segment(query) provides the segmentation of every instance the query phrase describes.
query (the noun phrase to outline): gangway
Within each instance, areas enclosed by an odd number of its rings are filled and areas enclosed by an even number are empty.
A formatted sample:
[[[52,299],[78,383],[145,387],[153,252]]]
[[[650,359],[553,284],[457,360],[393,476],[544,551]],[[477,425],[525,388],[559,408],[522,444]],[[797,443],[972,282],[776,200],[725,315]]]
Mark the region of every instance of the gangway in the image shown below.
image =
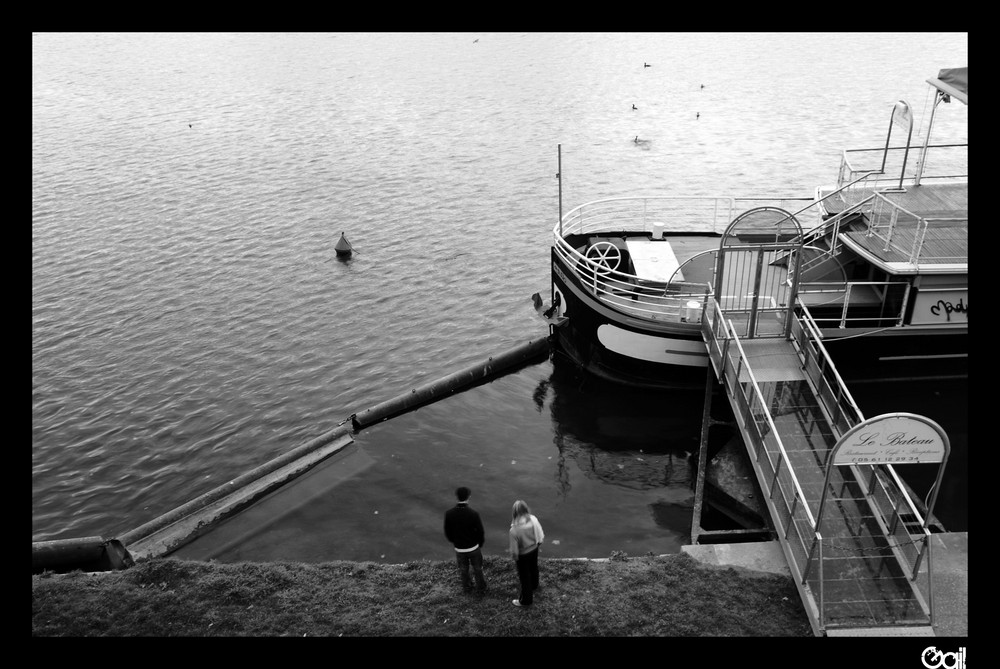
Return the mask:
[[[881,457],[851,458],[840,452],[845,439],[867,423],[833,365],[806,306],[796,302],[796,277],[780,259],[794,252],[802,236],[783,235],[765,243],[740,244],[736,229],[741,217],[735,220],[718,253],[716,296],[707,300],[701,328],[715,376],[724,388],[779,541],[816,636],[934,636],[929,525],[891,464]],[[947,451],[947,437],[941,432],[945,452],[939,466],[939,481]],[[763,218],[773,221],[775,212],[768,210]],[[927,506],[928,519],[934,501]],[[749,276],[748,285],[738,282]]]

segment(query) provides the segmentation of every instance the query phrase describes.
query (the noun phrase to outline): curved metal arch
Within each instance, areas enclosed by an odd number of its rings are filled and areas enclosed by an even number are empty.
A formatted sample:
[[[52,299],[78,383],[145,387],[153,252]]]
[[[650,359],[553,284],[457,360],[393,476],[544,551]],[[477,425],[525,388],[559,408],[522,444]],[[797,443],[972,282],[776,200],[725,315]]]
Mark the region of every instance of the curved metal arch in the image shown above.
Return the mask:
[[[714,283],[714,278],[716,270],[716,265],[718,253],[718,249],[711,249],[697,253],[686,260],[676,268],[666,285],[673,284],[679,281],[678,276],[685,277],[683,282],[692,283],[700,283],[700,282],[689,278],[683,271],[685,268],[689,268],[704,263],[709,259],[711,262],[711,269],[709,272],[710,277],[707,283],[710,288]]]
[[[727,226],[720,243],[720,250],[723,246],[745,243],[744,238],[751,238],[757,243],[782,243],[801,236],[803,231],[800,223],[794,215],[780,207],[763,206],[750,209],[740,214]]]
[[[721,302],[728,273],[726,253],[749,253],[756,256],[757,269],[753,276],[746,277],[750,282],[746,287],[752,295],[746,334],[751,337],[756,336],[759,289],[763,275],[762,259],[765,253],[784,252],[797,255],[805,241],[802,227],[795,215],[779,207],[762,206],[749,209],[735,217],[723,233],[716,261],[716,274],[714,278],[714,296]],[[784,328],[784,336],[789,336],[793,315],[793,306],[797,292],[798,276],[797,272],[792,275],[791,288],[785,301],[788,305]],[[741,311],[747,307],[741,306]]]

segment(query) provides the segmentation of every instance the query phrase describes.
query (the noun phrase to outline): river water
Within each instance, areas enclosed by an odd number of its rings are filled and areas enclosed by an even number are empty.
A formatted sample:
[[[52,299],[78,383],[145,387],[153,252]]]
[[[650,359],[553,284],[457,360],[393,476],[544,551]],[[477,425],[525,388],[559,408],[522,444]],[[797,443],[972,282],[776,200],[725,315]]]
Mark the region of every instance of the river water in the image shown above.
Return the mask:
[[[124,533],[323,433],[357,412],[547,332],[531,305],[532,293],[547,294],[551,232],[559,214],[558,149],[561,145],[563,210],[593,199],[636,194],[811,195],[813,187],[834,181],[841,149],[882,147],[893,101],[908,100],[918,129],[928,117],[926,80],[942,68],[968,65],[968,34],[669,33],[40,34],[32,39],[32,541]],[[603,556],[612,545],[668,553],[690,529],[690,485],[684,455],[698,429],[700,397],[642,407],[642,397],[597,390],[546,363],[385,424],[358,440],[359,455],[375,463],[340,485],[334,504],[364,510],[387,498],[411,517],[437,517],[451,504],[455,485],[470,485],[483,514],[502,530],[514,498],[535,502],[540,519],[552,508],[569,554]],[[389,531],[351,525],[356,540],[319,548],[316,559],[410,559],[430,552],[410,522],[396,522]],[[938,136],[966,142],[967,109],[954,103],[934,121]],[[965,415],[965,382],[946,387],[943,396]],[[357,249],[346,263],[332,253],[342,231]],[[394,469],[377,454],[406,448],[406,466]],[[655,454],[654,475],[639,464],[649,451]],[[964,500],[964,485],[950,497],[953,508]],[[623,520],[646,514],[640,528]],[[920,396],[943,397],[937,386]]]

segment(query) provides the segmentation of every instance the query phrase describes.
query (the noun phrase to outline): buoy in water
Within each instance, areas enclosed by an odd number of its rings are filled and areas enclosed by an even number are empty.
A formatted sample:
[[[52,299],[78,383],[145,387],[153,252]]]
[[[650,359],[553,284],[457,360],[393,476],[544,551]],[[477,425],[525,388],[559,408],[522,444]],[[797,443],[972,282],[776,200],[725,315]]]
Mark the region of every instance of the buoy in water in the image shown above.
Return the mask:
[[[345,234],[342,232],[341,238],[338,241],[335,246],[335,250],[338,256],[349,256],[352,254],[353,248],[350,242],[346,238]]]

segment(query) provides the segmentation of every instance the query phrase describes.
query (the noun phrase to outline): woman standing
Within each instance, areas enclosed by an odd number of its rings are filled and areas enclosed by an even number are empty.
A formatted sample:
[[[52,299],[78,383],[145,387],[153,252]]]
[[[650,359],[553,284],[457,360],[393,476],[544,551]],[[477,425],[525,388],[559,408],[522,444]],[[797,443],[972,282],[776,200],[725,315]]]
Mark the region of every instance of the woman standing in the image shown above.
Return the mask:
[[[513,505],[511,526],[509,532],[509,548],[511,556],[515,561],[521,588],[520,597],[512,602],[515,606],[528,606],[532,604],[534,591],[539,585],[538,562],[538,550],[544,538],[542,527],[525,502],[518,499]]]

